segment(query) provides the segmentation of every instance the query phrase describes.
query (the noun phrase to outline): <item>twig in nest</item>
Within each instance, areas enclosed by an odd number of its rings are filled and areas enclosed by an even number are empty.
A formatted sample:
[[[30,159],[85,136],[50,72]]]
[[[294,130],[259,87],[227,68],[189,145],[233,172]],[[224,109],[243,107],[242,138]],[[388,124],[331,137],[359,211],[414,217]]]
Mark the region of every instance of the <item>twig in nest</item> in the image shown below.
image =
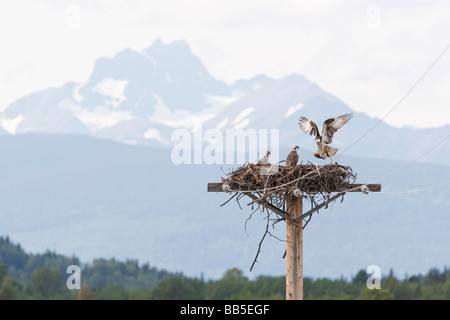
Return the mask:
[[[257,207],[256,209],[252,211],[252,212],[246,220],[244,225],[244,229],[247,235],[248,236],[249,236],[247,230],[247,223],[252,217],[255,212],[259,210],[258,209]]]
[[[254,210],[245,223],[245,231],[247,222],[251,217],[255,211],[260,210],[263,212],[267,211],[267,222],[266,229],[258,246],[258,251],[250,269],[252,270],[261,251],[262,244],[267,235],[271,235],[268,227],[270,219],[269,209],[282,216],[279,211],[288,212],[286,197],[291,195],[293,189],[299,189],[305,199],[309,199],[311,203],[311,209],[317,206],[319,199],[328,208],[329,194],[331,190],[341,190],[346,188],[357,179],[355,175],[350,167],[337,164],[338,163],[319,166],[311,163],[298,165],[293,167],[278,166],[278,170],[273,172],[273,174],[265,174],[270,165],[247,164],[229,173],[222,181],[231,187],[231,190],[237,193],[236,201],[242,210],[239,200],[245,195],[249,195],[253,200],[249,204]],[[311,221],[310,215],[303,228]],[[258,198],[251,197],[253,193],[258,195]],[[236,196],[234,194],[224,205]],[[284,217],[286,220],[290,217]]]
[[[303,226],[303,229],[305,229],[305,228],[310,221],[312,217],[312,213],[309,217],[309,218],[305,223]]]
[[[242,208],[239,201],[244,195],[243,193],[240,193],[236,199],[236,203],[237,202],[240,209],[242,210]]]
[[[227,201],[220,205],[220,207],[222,207],[228,203],[230,201],[236,196],[240,193],[237,193],[237,192],[232,196],[227,200]]]
[[[261,251],[261,247],[263,242],[265,238],[268,233],[270,234],[268,230],[269,228],[269,218],[270,214],[268,210],[267,213],[267,215],[266,220],[267,218],[266,228],[262,238],[259,243],[257,253],[251,266],[250,271],[251,272],[254,266],[257,261],[257,259]]]

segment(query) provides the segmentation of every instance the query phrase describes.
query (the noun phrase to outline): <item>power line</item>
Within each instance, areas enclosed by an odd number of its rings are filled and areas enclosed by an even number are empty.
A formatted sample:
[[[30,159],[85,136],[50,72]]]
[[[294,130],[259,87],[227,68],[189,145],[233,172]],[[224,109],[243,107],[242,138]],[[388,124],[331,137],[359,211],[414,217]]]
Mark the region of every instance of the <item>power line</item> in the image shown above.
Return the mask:
[[[431,152],[435,149],[450,137],[450,133],[429,149],[414,159],[396,169],[389,173],[379,178],[372,181],[371,183],[378,182],[387,178],[406,168],[422,158]],[[320,168],[324,168],[317,166],[317,170],[312,171],[298,178],[283,184],[275,187],[259,189],[255,190],[246,190],[246,192],[263,192],[279,188],[293,183],[303,179],[310,175],[314,173],[318,176],[320,176]],[[361,187],[356,187],[342,191],[343,192],[348,192],[357,189]],[[236,190],[230,189],[226,191],[233,192],[240,192],[243,190]]]
[[[388,174],[376,180],[375,181],[375,182],[386,179],[388,177],[402,170],[411,165],[415,162],[422,158],[426,155],[430,153],[432,151],[449,138],[450,138],[450,132],[447,136],[436,144],[430,149],[422,154],[418,157],[402,166]]]
[[[347,151],[362,139],[380,124],[382,123],[384,119],[396,109],[409,95],[418,85],[438,62],[450,47],[450,42],[439,55],[426,70],[421,76],[413,85],[403,96],[389,111],[370,128],[363,134],[339,154],[338,154],[336,158],[337,158]]]
[[[407,191],[403,191],[395,192],[397,191],[391,192],[378,192],[376,193],[389,194],[407,194],[411,193],[422,192],[438,188],[450,184],[450,181],[447,182],[426,188],[420,189],[415,189]]]
[[[402,166],[396,169],[382,177],[372,181],[371,183],[373,183],[378,182],[387,178],[393,175],[411,165],[415,162],[422,158],[438,147],[441,144],[449,138],[450,138],[450,132],[449,134],[428,150],[426,151],[416,158]],[[347,190],[341,191],[343,192],[347,192],[358,189],[360,187],[355,187],[357,188],[352,188]]]
[[[336,159],[338,158],[352,147],[380,124],[388,115],[394,111],[419,84],[437,63],[442,57],[445,53],[450,47],[450,42],[439,55],[421,76],[405,94],[392,108],[367,131],[363,134],[335,158]],[[415,159],[384,176],[372,182],[376,182],[382,180],[402,170],[423,157],[432,151],[438,146],[450,137],[450,133],[442,140],[435,145],[429,150],[424,153]],[[305,175],[276,187],[267,188],[254,190],[248,190],[245,192],[263,192],[285,186],[293,183],[305,178],[316,171],[312,171]],[[240,190],[229,189],[228,192],[240,192]],[[358,188],[352,188],[342,192],[347,192]],[[317,168],[317,172],[320,177],[320,171],[318,166]]]

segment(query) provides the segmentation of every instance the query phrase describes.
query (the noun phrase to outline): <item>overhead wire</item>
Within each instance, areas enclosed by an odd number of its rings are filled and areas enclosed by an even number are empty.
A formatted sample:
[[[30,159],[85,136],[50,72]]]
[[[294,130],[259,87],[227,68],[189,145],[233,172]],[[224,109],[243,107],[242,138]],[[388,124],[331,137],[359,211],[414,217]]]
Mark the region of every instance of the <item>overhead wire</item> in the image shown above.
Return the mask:
[[[421,189],[414,189],[406,191],[390,191],[384,192],[386,191],[380,192],[382,191],[376,193],[387,194],[408,194],[412,193],[423,192],[427,191],[441,187],[448,185],[450,185],[450,181],[443,183],[429,187]]]
[[[373,182],[370,183],[373,183],[381,181],[389,177],[406,168],[425,156],[435,149],[441,144],[449,138],[450,138],[450,132],[449,134],[437,143],[431,148],[420,155],[414,159],[396,169],[385,175],[377,179],[371,181]],[[342,191],[343,192],[348,192],[357,189],[361,187],[357,187]]]
[[[445,48],[442,51],[421,76],[393,107],[381,118],[370,128],[345,149],[337,155],[336,159],[338,158],[352,147],[361,140],[374,129],[405,100],[409,95],[418,85],[432,69],[443,56],[450,47],[450,43],[449,42]],[[378,182],[387,178],[404,169],[425,156],[435,149],[442,143],[450,137],[450,132],[446,137],[433,146],[433,147],[422,154],[418,157],[384,176],[371,182]],[[360,187],[356,187],[342,192],[345,192],[355,190]]]
[[[338,158],[366,136],[379,125],[383,122],[383,120],[395,110],[411,93],[425,77],[432,69],[443,56],[450,47],[450,43],[449,42],[443,50],[419,78],[413,85],[401,98],[385,115],[381,118],[370,128],[352,143],[345,149],[338,154],[336,158]]]
[[[351,148],[379,125],[390,114],[405,100],[418,85],[432,69],[443,56],[450,47],[450,42],[444,49],[437,57],[421,76],[413,85],[392,108],[370,128],[345,149],[337,155],[335,159],[339,158],[340,156]],[[430,149],[425,152],[418,157],[393,171],[388,174],[377,179],[372,182],[377,182],[385,179],[404,169],[425,156],[436,148],[442,143],[450,137],[450,134],[436,144]],[[305,178],[316,171],[312,171],[307,174],[298,178],[288,182],[276,187],[266,188],[254,190],[245,190],[245,192],[264,192],[291,184]],[[355,190],[361,187],[355,187],[341,192],[347,192]],[[234,192],[240,192],[243,190],[236,190],[230,189],[227,191]],[[320,169],[321,168],[317,167],[317,175],[320,175]],[[446,184],[442,184],[434,187],[442,186]]]

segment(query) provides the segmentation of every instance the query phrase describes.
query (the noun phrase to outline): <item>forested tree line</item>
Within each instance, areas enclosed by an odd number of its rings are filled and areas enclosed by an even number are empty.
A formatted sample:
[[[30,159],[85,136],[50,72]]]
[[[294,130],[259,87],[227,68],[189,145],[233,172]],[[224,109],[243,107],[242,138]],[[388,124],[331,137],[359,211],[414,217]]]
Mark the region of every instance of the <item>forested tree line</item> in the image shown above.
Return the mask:
[[[0,299],[150,299],[275,299],[285,299],[285,277],[261,276],[251,280],[245,276],[241,270],[235,268],[228,270],[219,280],[206,280],[202,278],[188,277],[180,273],[172,273],[152,267],[147,264],[140,266],[137,261],[129,260],[122,262],[112,259],[96,259],[90,264],[82,265],[77,257],[68,257],[48,251],[42,254],[28,254],[17,244],[12,243],[7,237],[0,237]],[[397,278],[392,271],[381,279],[381,289],[370,290],[365,286],[368,276],[365,270],[360,270],[352,279],[320,279],[304,278],[304,299],[450,299],[450,269],[445,267],[443,271],[433,268],[424,275],[405,276],[401,279]],[[82,287],[78,290],[69,290],[66,285],[66,268],[70,265],[82,266],[81,277]]]

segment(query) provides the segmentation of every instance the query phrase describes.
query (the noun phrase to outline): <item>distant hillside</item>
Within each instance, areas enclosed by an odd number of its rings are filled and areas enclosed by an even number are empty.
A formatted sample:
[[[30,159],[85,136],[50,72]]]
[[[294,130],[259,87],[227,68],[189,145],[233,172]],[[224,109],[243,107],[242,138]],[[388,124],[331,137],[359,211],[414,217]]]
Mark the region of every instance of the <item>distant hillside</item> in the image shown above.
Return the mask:
[[[0,237],[0,300],[23,299],[53,299],[62,300],[71,299],[134,300],[138,299],[151,300],[203,300],[256,299],[285,300],[285,276],[258,276],[254,281],[245,276],[241,270],[232,268],[223,273],[221,278],[213,281],[202,278],[187,277],[182,274],[171,274],[151,268],[146,263],[141,267],[134,261],[119,262],[115,260],[95,259],[92,264],[84,265],[81,272],[81,290],[68,290],[64,281],[68,278],[65,274],[66,266],[72,264],[80,264],[76,257],[69,258],[49,251],[43,254],[28,254],[17,244],[12,243],[8,237]],[[325,278],[313,279],[309,277],[304,277],[304,299],[361,299],[366,300],[397,299],[401,300],[412,299],[450,299],[450,269],[446,267],[442,272],[436,268],[432,268],[424,275],[420,274],[398,278],[391,270],[389,274],[381,277],[379,289],[370,290],[365,286],[369,276],[365,269],[360,270],[350,278],[331,279]]]
[[[0,265],[7,265],[7,275],[18,281],[23,286],[28,284],[37,270],[42,268],[46,268],[59,271],[63,278],[67,279],[66,271],[68,266],[73,265],[77,265],[81,267],[82,282],[92,288],[100,288],[112,284],[129,289],[140,289],[151,288],[155,286],[163,279],[170,276],[179,275],[152,267],[147,263],[140,266],[137,260],[128,260],[124,262],[118,261],[114,259],[95,259],[90,263],[81,263],[79,259],[75,256],[69,257],[48,250],[44,253],[28,253],[18,244],[13,243],[8,237],[0,236]]]
[[[189,276],[198,276],[202,273],[208,278],[218,278],[228,269],[235,267],[248,272],[265,227],[264,217],[256,212],[243,228],[252,210],[247,204],[250,200],[240,199],[242,210],[234,200],[220,207],[231,195],[206,192],[207,182],[216,182],[231,166],[213,165],[174,165],[170,158],[170,150],[149,147],[128,145],[84,136],[64,135],[13,135],[0,137],[0,168],[2,172],[0,183],[0,222],[2,235],[8,235],[20,243],[28,252],[39,253],[49,249],[68,256],[75,255],[84,261],[115,258],[121,261],[138,259],[142,263],[156,263],[159,267],[172,272],[182,271]],[[402,275],[423,272],[432,267],[442,267],[449,264],[450,248],[447,244],[450,225],[450,184],[441,188],[418,193],[402,194],[347,194],[343,203],[334,203],[327,209],[314,214],[304,233],[305,276],[336,278],[347,276],[362,267],[377,263],[385,274],[391,268]],[[383,192],[405,191],[424,188],[450,181],[448,166],[416,163],[381,181]],[[371,182],[405,165],[404,162],[342,156],[338,163],[350,165],[357,174],[357,182]],[[282,275],[285,271],[284,253],[285,243],[274,238],[267,238],[264,242],[258,264],[248,276],[269,275]],[[270,231],[281,239],[285,239],[285,229],[281,222]],[[313,160],[310,150],[300,150],[301,160]],[[310,203],[304,202],[304,210],[310,209]],[[281,154],[287,154],[290,150],[282,149]]]

